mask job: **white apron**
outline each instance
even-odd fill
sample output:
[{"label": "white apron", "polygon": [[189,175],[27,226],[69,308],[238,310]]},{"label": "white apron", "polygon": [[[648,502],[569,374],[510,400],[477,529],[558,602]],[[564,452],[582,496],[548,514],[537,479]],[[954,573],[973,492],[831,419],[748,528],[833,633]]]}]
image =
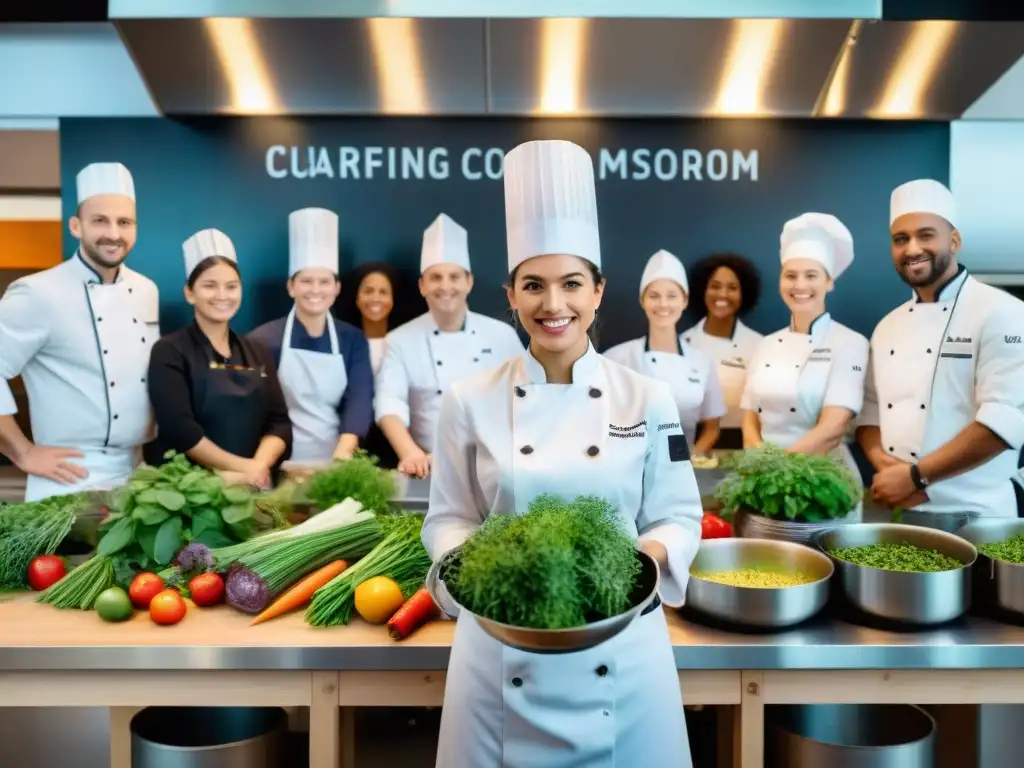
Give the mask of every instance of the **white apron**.
[{"label": "white apron", "polygon": [[25,500],[30,501],[87,490],[108,490],[124,484],[141,458],[141,447],[125,447],[125,441],[134,441],[146,433],[150,423],[150,408],[145,380],[148,372],[149,352],[156,340],[157,332],[146,313],[154,309],[133,293],[133,284],[125,279],[110,284],[90,283],[82,287],[87,293],[100,364],[106,385],[108,427],[103,446],[77,447],[85,459],[69,459],[89,471],[88,477],[68,486],[35,475],[27,478]]},{"label": "white apron", "polygon": [[[449,663],[436,768],[645,768],[651,766],[689,768],[691,761],[678,675],[663,609],[659,604],[614,638],[594,648],[573,654],[543,655],[512,649],[487,636],[472,616],[464,612],[459,617]],[[443,422],[437,445],[430,511],[423,531],[429,549],[443,548],[463,537],[465,528],[445,529],[430,519],[473,503],[474,492],[460,480],[459,455],[470,449],[483,492],[504,508],[522,513],[536,496],[553,492],[566,499],[593,494],[617,503],[629,531],[645,524],[644,512],[665,514],[691,505],[699,515],[699,494],[688,463],[659,450],[672,433],[682,438],[670,401],[644,413],[645,388],[655,383],[624,369],[607,376],[605,367],[617,365],[590,352],[573,374],[586,367],[587,378],[572,385],[535,384],[516,374],[513,388],[503,372],[522,370],[518,361],[463,383],[466,387],[485,386],[489,390],[476,400],[471,423],[491,414],[494,423],[483,424],[469,446],[460,430],[467,421],[458,416]],[[637,390],[608,395],[628,379]]]},{"label": "white apron", "polygon": [[[817,424],[827,388],[843,346],[843,339],[829,333],[832,322],[827,314],[815,320],[810,334],[782,332],[766,337],[758,347],[753,369],[750,373],[749,387],[745,402],[757,413],[760,423],[762,440],[787,448],[801,438]],[[849,447],[844,441],[828,454],[845,462],[863,489],[863,480]],[[857,522],[861,520],[863,504],[859,503],[841,522]]]},{"label": "white apron", "polygon": [[337,409],[347,388],[347,375],[344,358],[340,355],[336,329],[332,318],[328,316],[326,324],[331,346],[331,354],[291,348],[291,341],[296,312],[294,306],[286,319],[280,357],[279,377],[293,427],[292,461],[301,462],[305,461],[318,462],[331,460],[338,444],[340,419]]}]

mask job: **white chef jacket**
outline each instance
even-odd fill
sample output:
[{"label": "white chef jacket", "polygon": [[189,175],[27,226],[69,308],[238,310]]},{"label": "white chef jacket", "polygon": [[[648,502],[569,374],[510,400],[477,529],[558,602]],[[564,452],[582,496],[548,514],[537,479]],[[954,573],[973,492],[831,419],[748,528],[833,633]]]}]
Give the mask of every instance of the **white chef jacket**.
[{"label": "white chef jacket", "polygon": [[[467,538],[489,515],[522,513],[539,494],[551,493],[572,501],[577,495],[597,495],[615,505],[630,536],[660,541],[668,551],[669,571],[662,574],[660,596],[669,606],[682,604],[691,563],[700,542],[701,500],[669,385],[639,374],[601,356],[592,348],[574,365],[572,385],[547,384],[543,368],[529,352],[454,385],[443,400],[428,507],[422,533],[428,551],[435,560]],[[629,764],[690,766],[677,672],[661,606],[636,620],[618,636],[588,651],[550,656],[519,651],[491,639],[468,612],[459,616],[448,672],[437,761],[446,768],[476,768],[496,765],[607,768]]]},{"label": "white chef jacket", "polygon": [[702,421],[723,417],[726,410],[714,360],[707,354],[687,344],[680,335],[678,339],[678,353],[668,353],[650,350],[647,337],[638,338],[615,346],[604,352],[604,356],[637,372],[668,383],[676,402],[683,431],[691,448],[695,442],[698,424]]},{"label": "white chef jacket", "polygon": [[516,332],[510,325],[474,312],[468,312],[463,330],[455,332],[444,332],[439,329],[431,313],[428,312],[388,333],[384,360],[375,379],[374,413],[377,423],[386,415],[398,416],[408,429],[415,442],[428,453],[433,449],[438,415],[442,395],[455,382],[475,372],[487,369],[523,352],[523,346]]},{"label": "white chef jacket", "polygon": [[880,427],[882,446],[890,455],[907,462],[915,462],[947,443],[973,420],[983,424],[1008,443],[1008,449],[970,471],[928,485],[928,501],[917,509],[938,512],[969,512],[996,517],[1016,517],[1016,504],[1010,478],[1017,474],[1017,456],[1024,442],[1024,303],[1005,292],[973,279],[962,266],[957,275],[937,293],[937,302],[924,303],[915,296],[883,318],[873,333],[864,409],[858,424]]},{"label": "white chef jacket", "polygon": [[138,460],[139,447],[152,437],[152,419],[145,379],[151,348],[159,336],[157,287],[152,281],[122,265],[113,284],[103,284],[98,274],[78,254],[55,267],[12,282],[0,303],[0,414],[13,415],[17,409],[7,381],[21,374],[28,393],[33,440],[36,444],[77,449],[86,456],[76,461],[90,471],[90,477],[75,486],[60,485],[40,478],[30,477],[26,497],[31,500],[88,488],[109,488],[125,480]]},{"label": "white chef jacket", "polygon": [[720,421],[720,428],[736,429],[742,427],[742,411],[740,403],[748,372],[750,360],[763,335],[751,329],[737,318],[730,339],[709,335],[704,330],[704,319],[682,333],[683,340],[692,347],[709,355],[716,361],[718,378],[721,386],[727,411]]}]

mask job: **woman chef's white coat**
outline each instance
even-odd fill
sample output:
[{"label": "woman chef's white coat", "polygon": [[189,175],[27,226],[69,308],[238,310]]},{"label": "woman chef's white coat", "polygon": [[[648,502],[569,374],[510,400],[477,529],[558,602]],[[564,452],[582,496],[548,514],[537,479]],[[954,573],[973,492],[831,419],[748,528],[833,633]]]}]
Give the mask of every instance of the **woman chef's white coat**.
[{"label": "woman chef's white coat", "polygon": [[[667,385],[641,375],[601,356],[592,348],[574,364],[571,385],[547,384],[544,369],[529,352],[453,385],[443,397],[428,511],[422,536],[433,559],[460,544],[490,515],[523,513],[535,496],[555,492],[569,501],[579,495],[598,495],[617,507],[632,534],[659,541],[667,548],[670,571],[662,574],[660,597],[668,606],[682,605],[690,565],[700,541],[701,502],[674,399]],[[544,656],[512,649],[487,636],[472,616],[463,613],[458,620],[448,671],[443,717],[467,727],[443,729],[436,765],[446,768],[612,768],[691,765],[676,665],[660,604],[612,639],[585,652]]]},{"label": "woman chef's white coat", "polygon": [[708,355],[716,362],[717,374],[727,411],[720,421],[720,428],[725,429],[737,429],[741,427],[743,418],[741,400],[748,376],[750,360],[764,335],[746,326],[740,319],[736,317],[731,337],[725,338],[710,335],[704,331],[705,318],[681,334],[681,338],[693,348]]},{"label": "woman chef's white coat", "polygon": [[[855,417],[863,406],[865,379],[869,350],[868,340],[864,336],[833,320],[827,312],[812,321],[808,333],[797,333],[790,327],[766,336],[759,344],[752,359],[741,404],[743,409],[757,412],[762,440],[788,448],[817,425],[822,409],[826,407],[846,408]],[[859,480],[859,470],[845,440],[829,454],[843,460]],[[838,277],[853,258],[851,240],[849,247],[848,261],[837,266],[834,260],[822,259],[829,274]],[[860,503],[844,520],[854,521],[860,518],[862,507]],[[785,247],[789,228],[788,224],[783,236],[783,263],[787,260]],[[821,217],[821,214],[805,214],[806,217]]]},{"label": "woman chef's white coat", "polygon": [[691,449],[696,441],[698,424],[702,421],[719,418],[725,414],[726,410],[714,360],[704,353],[688,345],[679,337],[677,354],[650,350],[645,337],[619,344],[605,351],[604,356],[644,375],[666,382],[669,386],[677,406],[681,426]]}]

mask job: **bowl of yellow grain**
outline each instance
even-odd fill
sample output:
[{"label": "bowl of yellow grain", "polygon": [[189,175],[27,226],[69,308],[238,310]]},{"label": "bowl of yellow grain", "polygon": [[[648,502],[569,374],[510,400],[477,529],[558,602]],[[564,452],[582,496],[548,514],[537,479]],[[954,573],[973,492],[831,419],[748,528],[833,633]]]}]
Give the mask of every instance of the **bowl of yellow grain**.
[{"label": "bowl of yellow grain", "polygon": [[782,628],[798,624],[814,616],[823,608],[829,598],[829,581],[834,571],[833,563],[824,553],[801,544],[786,541],[763,539],[725,538],[703,540],[691,566],[686,595],[686,604],[691,610],[717,620],[737,625],[761,628]]}]

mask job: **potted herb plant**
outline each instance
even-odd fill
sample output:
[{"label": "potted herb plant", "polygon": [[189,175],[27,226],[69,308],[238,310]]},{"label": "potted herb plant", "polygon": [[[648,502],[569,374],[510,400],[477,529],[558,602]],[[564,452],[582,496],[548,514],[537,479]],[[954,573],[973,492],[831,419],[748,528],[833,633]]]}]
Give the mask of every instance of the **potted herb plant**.
[{"label": "potted herb plant", "polygon": [[787,452],[776,445],[766,444],[758,448],[744,451],[728,459],[728,474],[715,489],[714,496],[721,503],[723,514],[732,516],[737,535],[743,537],[779,539],[806,543],[819,531],[842,522],[860,503],[863,492],[857,479],[844,462],[829,456]]}]

